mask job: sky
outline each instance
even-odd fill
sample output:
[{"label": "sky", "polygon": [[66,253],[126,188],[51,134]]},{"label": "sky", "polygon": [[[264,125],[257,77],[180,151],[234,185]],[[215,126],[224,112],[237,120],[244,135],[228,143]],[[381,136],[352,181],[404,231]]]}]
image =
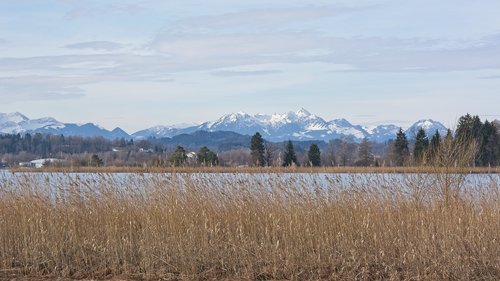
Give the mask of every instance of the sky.
[{"label": "sky", "polygon": [[271,114],[297,110],[303,108],[327,120],[346,118],[352,123],[366,126],[391,123],[405,127],[421,118],[433,118],[450,127],[455,126],[458,118],[468,112],[489,120],[500,118],[500,0],[345,0],[266,0],[238,1],[222,0],[178,1],[156,0],[0,0],[0,112],[20,112],[31,118],[50,116],[64,122],[86,123],[92,122],[109,129],[120,127],[130,133],[157,125],[191,124],[214,120],[225,114],[239,112]]}]

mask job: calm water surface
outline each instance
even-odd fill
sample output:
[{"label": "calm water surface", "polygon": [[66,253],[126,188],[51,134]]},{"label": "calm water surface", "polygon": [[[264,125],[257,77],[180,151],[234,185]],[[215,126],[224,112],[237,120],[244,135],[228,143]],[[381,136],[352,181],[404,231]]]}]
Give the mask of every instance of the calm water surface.
[{"label": "calm water surface", "polygon": [[394,189],[405,190],[418,187],[422,188],[433,185],[448,183],[458,185],[461,189],[498,188],[500,181],[500,174],[472,174],[460,175],[456,174],[448,175],[420,174],[348,174],[304,173],[281,173],[277,174],[269,173],[191,173],[187,174],[129,173],[111,173],[105,174],[95,173],[14,173],[5,170],[0,172],[0,186],[8,187],[23,186],[28,186],[44,189],[82,187],[99,189],[103,186],[112,186],[127,189],[147,189],[154,186],[165,186],[172,185],[188,187],[206,187],[236,189],[243,186],[247,187],[251,186],[271,189],[278,186],[288,188],[329,190],[330,189],[340,190],[361,189]]}]

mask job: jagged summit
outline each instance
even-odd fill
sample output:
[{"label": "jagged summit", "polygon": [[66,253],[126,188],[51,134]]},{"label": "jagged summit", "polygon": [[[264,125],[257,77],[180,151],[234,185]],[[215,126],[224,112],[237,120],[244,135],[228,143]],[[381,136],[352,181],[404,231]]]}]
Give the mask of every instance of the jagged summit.
[{"label": "jagged summit", "polygon": [[[199,125],[156,126],[151,128],[139,131],[131,135],[119,128],[115,128],[111,131],[92,123],[83,124],[63,123],[51,117],[36,119],[31,119],[20,113],[0,113],[0,133],[8,134],[27,133],[38,133],[89,136],[101,136],[109,139],[122,138],[128,139],[133,138],[139,139],[172,137],[183,134],[188,134],[198,131],[214,132],[219,131],[229,131],[244,135],[252,135],[256,132],[260,132],[268,141],[303,140],[318,140],[327,141],[335,139],[351,139],[355,141],[360,141],[365,137],[372,141],[382,143],[394,138],[400,126],[386,124],[368,128],[354,124],[343,118],[336,119],[328,121],[310,112],[303,107],[297,111],[291,111],[284,113],[275,113],[271,115],[261,114],[251,115],[244,112],[237,112],[224,115],[214,121],[205,122]],[[429,119],[421,119],[414,124],[406,131],[409,139],[413,139],[420,127],[425,130],[430,138],[437,130],[444,135],[447,129],[439,122]]]},{"label": "jagged summit", "polygon": [[[191,133],[199,130],[210,131],[232,131],[240,134],[249,135],[259,132],[267,139],[271,141],[281,141],[290,139],[295,140],[321,140],[328,141],[333,139],[346,138],[360,141],[364,138],[368,138],[375,142],[385,142],[394,138],[400,126],[388,124],[377,126],[370,129],[357,125],[353,124],[344,118],[328,121],[310,112],[306,108],[301,108],[297,111],[291,111],[284,113],[276,113],[269,115],[260,113],[253,115],[244,112],[240,112],[223,115],[219,119],[196,126],[181,128],[164,127],[159,131],[157,126],[150,129],[143,130],[133,134],[134,137],[143,138],[153,137],[157,138],[166,137],[172,137],[184,133]],[[414,126],[423,126],[430,131],[436,128],[442,129],[438,122],[429,119],[419,120]]]},{"label": "jagged summit", "polygon": [[110,139],[123,138],[131,139],[131,136],[121,129],[117,128],[112,131],[109,131],[97,125],[90,123],[84,124],[64,123],[59,121],[52,117],[45,117],[37,119],[30,119],[24,115],[18,112],[14,113],[0,113],[0,134],[13,134],[36,133],[60,135],[65,135],[69,136],[72,135],[89,137],[100,136]]},{"label": "jagged summit", "polygon": [[418,132],[420,128],[424,129],[426,133],[429,137],[435,134],[437,130],[442,136],[446,135],[447,129],[442,123],[435,121],[431,119],[422,119],[420,120],[419,120],[406,130],[407,136],[410,139],[415,137]]}]

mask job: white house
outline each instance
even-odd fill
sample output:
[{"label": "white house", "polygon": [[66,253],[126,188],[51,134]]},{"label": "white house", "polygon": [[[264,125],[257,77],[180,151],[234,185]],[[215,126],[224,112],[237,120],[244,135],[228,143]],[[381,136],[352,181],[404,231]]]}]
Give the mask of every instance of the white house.
[{"label": "white house", "polygon": [[38,168],[42,168],[46,163],[60,163],[65,161],[66,160],[50,158],[45,158],[47,159],[38,159],[28,162],[23,162],[19,163],[19,166],[22,167]]}]

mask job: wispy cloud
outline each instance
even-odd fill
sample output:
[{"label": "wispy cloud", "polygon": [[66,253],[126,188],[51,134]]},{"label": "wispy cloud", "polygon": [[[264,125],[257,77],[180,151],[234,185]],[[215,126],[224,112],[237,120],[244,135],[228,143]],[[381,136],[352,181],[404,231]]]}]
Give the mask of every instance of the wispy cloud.
[{"label": "wispy cloud", "polygon": [[359,71],[403,71],[407,72],[438,71],[455,71],[500,68],[500,38],[494,36],[486,38],[481,43],[465,41],[455,42],[447,40],[411,38],[385,38],[379,37],[343,38],[329,37],[313,32],[277,32],[271,33],[226,35],[222,34],[205,34],[191,33],[179,35],[165,34],[158,36],[155,41],[151,44],[151,48],[162,54],[170,56],[174,61],[181,62],[186,66],[206,68],[215,67],[235,66],[264,63],[288,63],[319,62],[335,64],[351,65]]},{"label": "wispy cloud", "polygon": [[500,79],[500,75],[495,75],[491,76],[485,76],[479,78],[481,79]]},{"label": "wispy cloud", "polygon": [[145,10],[142,6],[135,4],[117,4],[95,5],[87,5],[79,5],[73,8],[65,14],[65,18],[70,19],[90,18],[97,17],[106,16],[112,14],[136,14]]},{"label": "wispy cloud", "polygon": [[447,40],[435,40],[388,38],[343,38],[333,39],[331,43],[333,48],[332,54],[324,57],[324,61],[353,65],[360,71],[387,71],[422,72],[429,71],[434,72],[470,70],[489,69],[500,68],[500,57],[494,54],[500,53],[500,37],[486,37],[484,42],[478,45],[473,42],[451,42]]},{"label": "wispy cloud", "polygon": [[151,45],[153,49],[163,54],[173,56],[171,57],[181,59],[192,58],[205,58],[209,59],[228,58],[232,58],[236,60],[242,57],[273,56],[281,55],[317,47],[322,44],[317,41],[321,38],[309,33],[301,33],[278,32],[274,33],[246,34],[203,34],[193,33],[177,35],[169,34],[160,35]]},{"label": "wispy cloud", "polygon": [[64,46],[69,49],[77,49],[75,50],[83,49],[102,50],[106,51],[110,51],[117,50],[123,48],[123,45],[119,43],[107,41],[91,41],[87,42],[82,42],[68,45]]},{"label": "wispy cloud", "polygon": [[[127,95],[126,99],[116,99],[124,105],[139,103],[145,95],[168,105],[173,104],[172,96],[180,96],[189,107],[169,106],[171,120],[182,122],[181,116],[192,118],[207,108],[205,102],[211,102],[211,115],[214,108],[241,110],[241,96],[253,101],[256,95],[265,96],[269,107],[283,104],[284,95],[289,106],[324,106],[326,112],[345,110],[346,114],[376,114],[379,119],[393,119],[394,115],[374,112],[372,102],[388,107],[387,102],[398,103],[411,95],[416,102],[440,96],[439,102],[425,106],[426,110],[444,112],[439,106],[444,100],[454,103],[453,110],[472,110],[476,97],[472,102],[469,93],[480,94],[492,101],[499,98],[494,91],[500,68],[500,48],[499,19],[495,12],[500,6],[498,1],[490,0],[478,3],[462,0],[424,1],[362,0],[257,0],[247,1],[209,0],[161,1],[157,0],[51,1],[0,1],[0,67],[0,103],[21,102],[10,107],[30,106],[29,100],[74,99],[103,106],[117,103],[109,97]],[[164,105],[154,104],[158,109],[145,102],[141,112],[165,118]],[[485,112],[495,112],[493,101],[475,106]],[[264,104],[255,101],[244,105],[251,110],[258,111]],[[187,97],[203,97],[198,108]],[[129,117],[124,115],[130,123],[139,122],[137,116]],[[406,108],[400,115],[409,118]],[[227,97],[223,104],[219,103],[221,96]],[[371,102],[365,101],[367,96],[373,97]]]},{"label": "wispy cloud", "polygon": [[267,30],[272,29],[277,29],[285,27],[289,31],[292,27],[290,24],[298,23],[303,24],[309,21],[318,21],[324,18],[337,16],[373,8],[377,6],[359,6],[355,7],[335,5],[337,6],[311,6],[271,8],[239,11],[240,12],[227,13],[214,16],[203,16],[192,18],[188,18],[177,22],[168,29],[178,32],[188,32],[199,31],[203,32],[220,31],[249,31],[254,32],[263,28]]},{"label": "wispy cloud", "polygon": [[[234,67],[252,64],[320,62],[331,64],[341,64],[350,66],[356,71],[398,71],[409,72],[474,70],[492,68],[500,68],[500,57],[495,55],[500,53],[500,35],[485,35],[481,38],[469,39],[453,39],[441,38],[382,36],[337,36],[325,33],[325,28],[319,28],[318,23],[324,18],[332,18],[383,7],[379,5],[363,6],[333,6],[304,6],[281,8],[247,10],[211,16],[189,18],[172,23],[155,37],[147,48],[169,57],[187,68],[204,69],[223,67]],[[309,25],[310,21],[316,24]]]},{"label": "wispy cloud", "polygon": [[63,77],[37,76],[21,76],[19,77],[4,77],[0,78],[0,95],[2,98],[2,103],[8,104],[8,103],[28,101],[39,100],[49,100],[72,99],[83,97],[84,93],[83,89],[71,85],[81,82],[79,79]]},{"label": "wispy cloud", "polygon": [[[0,94],[3,102],[8,103],[16,101],[43,100],[68,99],[79,98],[85,95],[84,86],[91,84],[117,82],[142,82],[146,81],[158,83],[168,83],[174,81],[171,77],[171,70],[164,67],[168,63],[164,58],[157,56],[119,55],[99,55],[79,55],[51,56],[20,58],[0,58],[0,72],[11,74],[7,77],[0,77]],[[43,76],[38,73],[45,73]]]},{"label": "wispy cloud", "polygon": [[215,76],[228,77],[249,76],[256,76],[269,75],[282,73],[282,71],[278,70],[266,70],[246,71],[231,71],[227,70],[229,71],[215,71],[211,73],[211,74]]},{"label": "wispy cloud", "polygon": [[[58,98],[74,98],[83,96],[83,85],[95,83],[133,81],[162,82],[168,83],[173,82],[174,74],[192,71],[208,71],[211,75],[229,77],[244,76],[248,77],[278,74],[287,64],[316,63],[350,65],[355,71],[374,72],[388,71],[405,72],[438,72],[500,68],[500,40],[487,39],[482,45],[470,44],[448,49],[435,46],[445,46],[445,42],[433,40],[386,38],[339,38],[325,37],[312,33],[294,33],[290,33],[201,36],[194,34],[172,37],[159,37],[153,46],[158,53],[149,55],[121,54],[70,55],[15,58],[0,58],[0,71],[12,77],[2,78],[2,96],[8,96],[14,101],[14,93],[25,93],[19,95],[19,101],[23,96],[28,99],[40,97],[53,99]],[[264,65],[276,63],[281,65],[280,69],[269,69]],[[226,69],[253,65],[254,69]],[[314,52],[319,49],[330,50],[330,52]],[[495,79],[498,77],[486,77],[486,79]],[[42,73],[45,77],[36,76]]]}]

